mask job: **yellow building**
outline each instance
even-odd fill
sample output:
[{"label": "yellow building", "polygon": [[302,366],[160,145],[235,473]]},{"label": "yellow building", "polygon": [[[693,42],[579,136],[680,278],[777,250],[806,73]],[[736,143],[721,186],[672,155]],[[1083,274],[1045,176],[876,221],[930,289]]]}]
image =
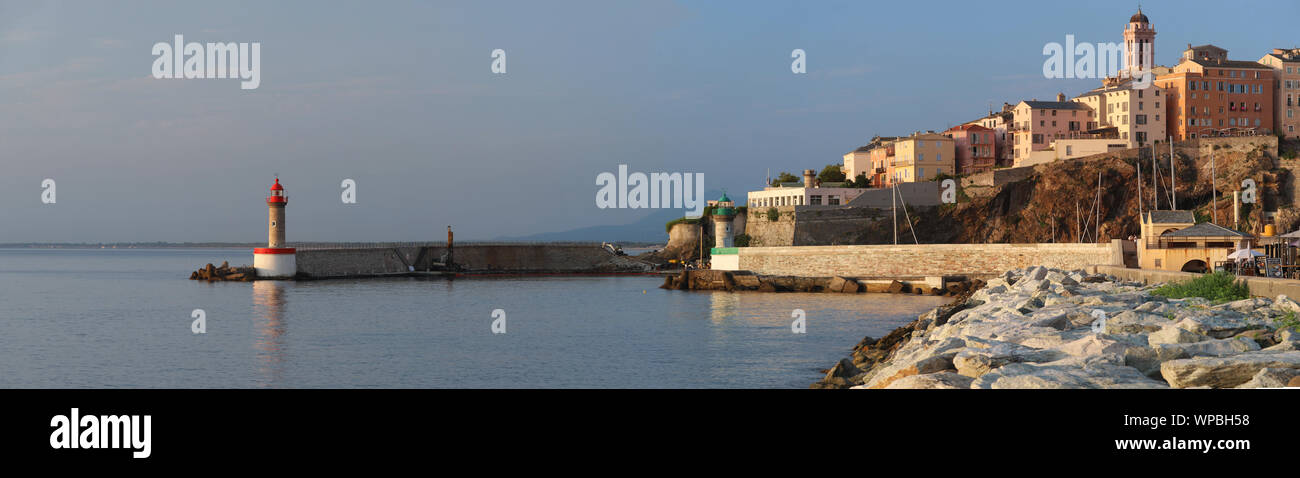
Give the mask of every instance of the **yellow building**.
[{"label": "yellow building", "polygon": [[1196,223],[1191,211],[1148,211],[1143,214],[1140,240],[1138,246],[1140,268],[1147,269],[1192,272],[1208,272],[1219,262],[1227,261],[1229,255],[1240,248],[1247,247],[1252,236],[1209,223]]},{"label": "yellow building", "polygon": [[910,136],[899,138],[894,141],[895,156],[892,165],[893,170],[892,175],[900,182],[914,182],[931,180],[938,174],[955,174],[955,157],[954,140],[941,134],[930,132],[928,133],[916,133]]}]

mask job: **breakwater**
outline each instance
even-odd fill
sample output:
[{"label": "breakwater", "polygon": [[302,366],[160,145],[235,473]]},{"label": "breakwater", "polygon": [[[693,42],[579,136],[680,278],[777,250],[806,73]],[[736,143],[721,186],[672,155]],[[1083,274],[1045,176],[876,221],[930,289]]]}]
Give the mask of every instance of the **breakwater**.
[{"label": "breakwater", "polygon": [[865,337],[847,358],[834,365],[813,388],[1250,388],[1300,385],[1300,334],[1286,323],[1300,311],[1300,304],[1285,296],[1252,298],[1216,305],[1202,298],[1168,299],[1150,294],[1155,285],[1129,281],[1115,275],[1034,267],[1006,272],[966,298],[922,315],[915,321],[880,338]]},{"label": "breakwater", "polygon": [[606,251],[598,244],[575,243],[571,244],[471,244],[457,245],[449,249],[445,245],[324,249],[306,249],[297,251],[298,277],[313,279],[396,275],[416,273],[433,273],[466,274],[607,273],[650,272],[654,267],[645,262]]},{"label": "breakwater", "polygon": [[1099,265],[1123,265],[1123,253],[1120,241],[1101,244],[1069,243],[1023,244],[953,244],[744,247],[715,250],[713,256],[714,269],[748,271],[762,275],[812,277],[838,276],[903,280],[954,275],[973,277],[993,277],[1006,271],[1037,265],[1069,270]]},{"label": "breakwater", "polygon": [[917,281],[877,280],[842,276],[824,277],[768,276],[746,271],[694,270],[667,276],[660,288],[672,290],[710,290],[780,292],[885,293],[938,296],[945,295],[959,296],[970,290],[978,289],[984,282],[979,279],[972,280],[958,276],[932,277]]},{"label": "breakwater", "polygon": [[[299,248],[296,253],[297,280],[376,277],[450,275],[593,274],[648,273],[655,270],[654,264],[624,255],[613,253],[594,243],[544,243],[514,244],[506,243],[476,244],[470,243],[449,248],[444,245],[409,245]],[[251,280],[257,278],[250,268],[214,267],[210,264],[190,275],[193,280]]]}]

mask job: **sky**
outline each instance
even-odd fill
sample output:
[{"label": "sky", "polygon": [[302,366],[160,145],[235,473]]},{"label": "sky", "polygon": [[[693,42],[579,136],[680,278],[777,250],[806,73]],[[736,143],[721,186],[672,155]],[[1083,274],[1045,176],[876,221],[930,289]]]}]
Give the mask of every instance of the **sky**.
[{"label": "sky", "polygon": [[[712,1],[238,2],[40,2],[0,0],[0,242],[259,241],[266,237],[265,195],[277,173],[289,196],[286,224],[288,241],[440,241],[451,224],[459,239],[480,240],[635,221],[656,210],[597,208],[595,177],[626,163],[630,172],[703,173],[709,191],[727,190],[734,199],[762,186],[765,175],[842,163],[842,156],[873,137],[947,128],[986,115],[990,105],[1078,94],[1098,84],[1097,80],[1044,78],[1044,45],[1052,41],[1119,42],[1134,2],[839,2]],[[1156,63],[1172,66],[1186,45],[1211,43],[1227,49],[1231,59],[1256,60],[1275,47],[1300,47],[1300,1],[1147,1],[1142,7],[1156,29]],[[154,79],[152,46],[178,34],[194,42],[257,42],[261,44],[260,87],[244,91],[236,79]],[[793,49],[806,51],[806,74],[791,73]],[[341,201],[343,179],[356,181],[354,205]],[[506,73],[492,73],[495,49],[506,51]],[[55,180],[55,203],[42,203],[46,178]]]}]

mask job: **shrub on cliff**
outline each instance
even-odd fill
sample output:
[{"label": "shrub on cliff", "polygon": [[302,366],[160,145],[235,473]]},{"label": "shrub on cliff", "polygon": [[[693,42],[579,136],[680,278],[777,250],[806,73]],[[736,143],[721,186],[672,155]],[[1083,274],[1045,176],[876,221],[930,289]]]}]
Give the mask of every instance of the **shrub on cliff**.
[{"label": "shrub on cliff", "polygon": [[1152,291],[1153,295],[1176,299],[1192,297],[1201,297],[1216,303],[1221,303],[1250,298],[1249,287],[1243,282],[1239,282],[1233,274],[1220,271],[1186,281],[1174,282],[1169,283]]},{"label": "shrub on cliff", "polygon": [[733,238],[733,243],[735,247],[748,247],[751,241],[751,237],[746,234],[738,234]]},{"label": "shrub on cliff", "polygon": [[766,212],[767,219],[771,222],[775,222],[779,220],[780,216],[778,209],[774,207],[770,207]]}]

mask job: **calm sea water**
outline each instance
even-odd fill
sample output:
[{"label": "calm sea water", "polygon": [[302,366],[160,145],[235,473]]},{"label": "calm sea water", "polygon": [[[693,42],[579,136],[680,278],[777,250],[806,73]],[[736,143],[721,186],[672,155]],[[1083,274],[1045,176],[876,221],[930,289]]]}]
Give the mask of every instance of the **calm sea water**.
[{"label": "calm sea water", "polygon": [[[666,291],[657,288],[663,279],[654,276],[493,278],[489,279],[377,279],[298,282],[210,283],[186,280],[190,272],[209,262],[251,263],[250,250],[209,249],[32,250],[0,250],[0,387],[186,387],[432,387],[580,387],[805,388],[865,335],[880,336],[942,302],[943,298],[881,295],[783,294]],[[807,313],[807,334],[791,334],[791,312],[798,307]],[[493,309],[505,310],[507,334],[492,334]],[[194,309],[206,312],[206,335],[190,332]]]}]

